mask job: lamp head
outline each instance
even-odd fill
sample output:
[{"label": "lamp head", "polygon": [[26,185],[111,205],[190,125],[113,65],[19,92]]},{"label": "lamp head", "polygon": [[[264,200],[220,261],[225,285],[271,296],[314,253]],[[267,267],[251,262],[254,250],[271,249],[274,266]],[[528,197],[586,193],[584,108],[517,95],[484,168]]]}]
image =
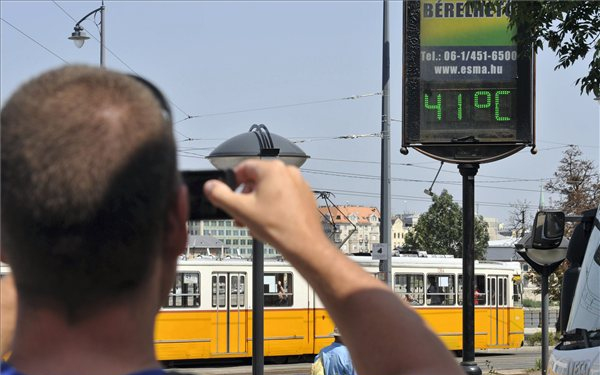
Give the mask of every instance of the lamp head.
[{"label": "lamp head", "polygon": [[73,40],[74,43],[77,48],[81,48],[86,40],[90,37],[85,33],[84,28],[79,25],[74,26],[74,31],[68,39]]},{"label": "lamp head", "polygon": [[292,165],[299,167],[309,158],[300,148],[286,139],[276,134],[270,133],[264,124],[253,125],[247,133],[243,133],[227,140],[213,150],[207,157],[214,166],[219,169],[233,168],[243,160],[254,158],[264,158],[268,159],[275,158],[282,160],[285,164]]}]

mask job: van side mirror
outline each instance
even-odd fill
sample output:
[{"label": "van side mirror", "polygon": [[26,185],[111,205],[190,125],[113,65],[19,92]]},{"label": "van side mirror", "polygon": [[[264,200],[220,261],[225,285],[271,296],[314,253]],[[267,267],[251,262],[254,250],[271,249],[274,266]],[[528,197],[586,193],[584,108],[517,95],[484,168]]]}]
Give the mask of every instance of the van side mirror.
[{"label": "van side mirror", "polygon": [[561,243],[564,235],[565,217],[564,212],[558,211],[541,211],[536,214],[533,230],[532,248],[537,249],[553,249],[558,247]]}]

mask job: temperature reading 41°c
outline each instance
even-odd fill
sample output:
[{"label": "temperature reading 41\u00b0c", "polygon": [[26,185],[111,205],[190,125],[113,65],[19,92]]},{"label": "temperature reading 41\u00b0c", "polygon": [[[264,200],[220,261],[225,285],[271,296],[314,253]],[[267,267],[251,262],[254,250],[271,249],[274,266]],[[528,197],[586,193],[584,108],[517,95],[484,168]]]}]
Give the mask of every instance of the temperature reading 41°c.
[{"label": "temperature reading 41\u00b0c", "polygon": [[426,123],[431,125],[438,124],[484,124],[509,125],[515,120],[516,113],[516,95],[512,89],[474,89],[452,90],[427,90],[423,90],[421,111]]}]

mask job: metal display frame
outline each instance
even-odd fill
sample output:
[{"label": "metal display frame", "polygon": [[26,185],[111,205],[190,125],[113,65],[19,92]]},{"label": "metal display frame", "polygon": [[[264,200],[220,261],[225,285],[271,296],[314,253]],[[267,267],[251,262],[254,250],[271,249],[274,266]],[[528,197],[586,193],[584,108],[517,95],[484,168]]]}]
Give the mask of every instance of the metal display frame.
[{"label": "metal display frame", "polygon": [[[421,115],[421,8],[422,1],[406,1],[404,5],[404,20],[403,29],[404,33],[403,48],[403,92],[402,153],[407,153],[409,146],[428,156],[441,161],[452,163],[485,163],[495,161],[509,156],[528,146],[532,146],[532,153],[535,153],[535,97],[534,92],[535,78],[533,53],[531,47],[517,46],[516,89],[516,113],[517,119],[515,140],[506,142],[492,142],[480,141],[474,137],[448,137],[447,141],[433,142],[423,140],[420,133],[423,126]],[[469,127],[476,128],[478,123],[469,123]],[[438,82],[447,86],[453,86],[445,81]],[[488,84],[493,81],[482,81]]]}]

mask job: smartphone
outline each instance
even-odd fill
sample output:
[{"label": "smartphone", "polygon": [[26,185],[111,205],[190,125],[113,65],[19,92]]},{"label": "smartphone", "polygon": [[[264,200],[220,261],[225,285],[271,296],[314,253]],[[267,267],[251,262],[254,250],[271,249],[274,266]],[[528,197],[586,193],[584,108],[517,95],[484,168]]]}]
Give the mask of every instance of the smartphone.
[{"label": "smartphone", "polygon": [[230,219],[230,216],[224,211],[214,206],[205,196],[203,192],[203,187],[205,182],[212,179],[217,179],[227,184],[230,188],[235,189],[237,186],[235,176],[233,170],[198,170],[196,171],[181,171],[184,181],[188,188],[189,193],[190,213],[189,220],[196,220],[221,219]]}]

